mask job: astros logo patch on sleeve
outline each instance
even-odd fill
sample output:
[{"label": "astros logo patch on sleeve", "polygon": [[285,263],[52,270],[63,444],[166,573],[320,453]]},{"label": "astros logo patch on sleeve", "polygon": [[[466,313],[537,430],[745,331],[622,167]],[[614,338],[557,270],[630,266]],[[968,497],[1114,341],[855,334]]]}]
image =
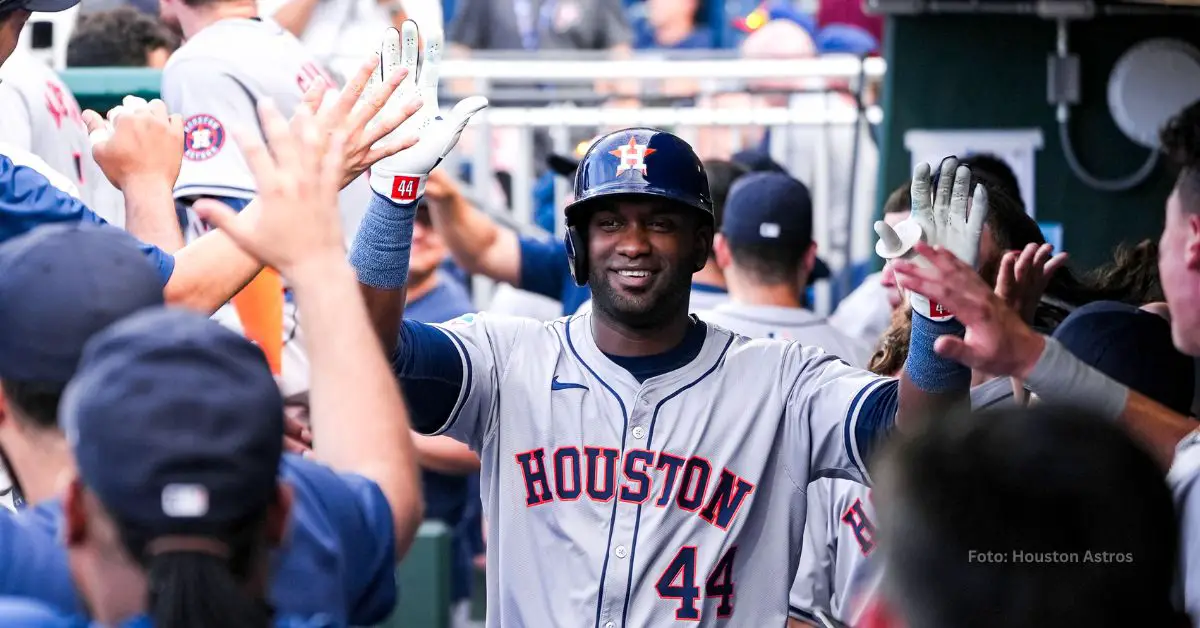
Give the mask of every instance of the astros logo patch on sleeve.
[{"label": "astros logo patch on sleeve", "polygon": [[199,114],[189,117],[184,123],[185,158],[192,161],[201,161],[209,159],[218,154],[225,142],[226,133],[222,124],[215,117],[205,114]]}]

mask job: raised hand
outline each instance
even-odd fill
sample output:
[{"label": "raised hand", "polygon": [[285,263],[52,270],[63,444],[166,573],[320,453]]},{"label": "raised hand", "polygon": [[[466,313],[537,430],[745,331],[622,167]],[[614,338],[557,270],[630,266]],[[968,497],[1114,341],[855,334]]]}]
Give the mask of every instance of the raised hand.
[{"label": "raised hand", "polygon": [[309,107],[299,107],[290,124],[270,100],[259,103],[260,122],[270,149],[254,134],[235,129],[231,130],[254,176],[262,209],[251,225],[239,220],[230,208],[217,200],[201,199],[193,207],[201,217],[226,233],[240,248],[291,280],[309,260],[323,263],[335,258],[344,265],[345,254],[337,202],[337,197],[344,172],[345,137],[341,132],[328,133],[326,127],[313,116]]},{"label": "raised hand", "polygon": [[347,186],[375,163],[414,145],[419,140],[415,133],[397,132],[398,128],[412,117],[423,105],[416,97],[394,96],[409,71],[405,69],[391,73],[387,80],[379,80],[380,59],[378,54],[372,53],[338,95],[332,98],[328,95],[329,85],[319,78],[307,91],[296,111],[305,110],[310,114],[313,123],[327,134],[340,133],[345,137],[342,159],[343,165],[342,188]]},{"label": "raised hand", "polygon": [[1023,250],[1006,252],[1002,258],[996,280],[995,293],[1011,308],[1018,313],[1027,324],[1032,324],[1038,304],[1052,276],[1067,261],[1067,253],[1061,253],[1051,256],[1054,246],[1048,243],[1040,245],[1031,242]]},{"label": "raised hand", "polygon": [[1007,304],[980,276],[977,271],[946,249],[917,242],[913,249],[926,261],[918,265],[914,259],[892,260],[893,270],[905,286],[952,310],[957,320],[965,326],[966,332],[962,338],[949,334],[940,336],[933,347],[938,354],[985,373],[1025,378],[1032,369],[1044,348],[1044,339],[1021,319],[1021,315]]},{"label": "raised hand", "polygon": [[[978,260],[979,242],[988,212],[987,190],[981,185],[976,185],[973,197],[970,188],[971,172],[966,166],[958,166],[958,160],[952,157],[943,160],[937,190],[931,195],[931,167],[923,162],[917,168],[911,183],[912,209],[911,216],[894,229],[882,221],[875,222],[874,228],[880,238],[876,245],[876,253],[888,260],[912,260],[923,263],[916,245],[921,242],[947,250],[971,267],[976,267]],[[952,311],[939,302],[931,300],[911,286],[903,286],[908,292],[910,302],[915,312],[932,320],[943,321],[953,318]]]},{"label": "raised hand", "polygon": [[126,96],[121,104],[109,111],[107,118],[91,110],[83,111],[83,119],[89,131],[93,157],[111,183],[119,189],[125,190],[133,180],[151,181],[173,187],[178,177],[183,157],[184,137],[182,116],[168,115],[166,106],[159,98],[149,102],[134,96]]},{"label": "raised hand", "polygon": [[[398,73],[406,73],[393,100],[401,102],[416,96],[422,106],[393,133],[404,136],[416,135],[420,138],[416,144],[378,162],[372,169],[371,185],[377,193],[403,204],[415,202],[423,193],[428,175],[456,145],[463,130],[473,115],[488,106],[488,100],[481,96],[468,97],[455,105],[445,119],[441,116],[437,97],[443,42],[442,32],[438,30],[424,33],[425,53],[418,58],[419,36],[416,23],[409,20],[404,22],[401,33],[389,27],[381,44],[379,82],[390,83]],[[397,105],[388,104],[385,113]]]}]

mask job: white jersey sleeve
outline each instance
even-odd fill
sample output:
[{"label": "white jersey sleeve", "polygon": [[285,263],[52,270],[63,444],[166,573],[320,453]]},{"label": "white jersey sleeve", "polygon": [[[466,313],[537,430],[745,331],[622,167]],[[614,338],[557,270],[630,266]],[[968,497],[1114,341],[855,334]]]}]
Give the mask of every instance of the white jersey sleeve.
[{"label": "white jersey sleeve", "polygon": [[456,404],[442,427],[432,434],[437,435],[445,434],[466,444],[477,452],[492,435],[498,422],[501,387],[509,376],[513,365],[509,358],[513,355],[515,346],[526,329],[542,326],[535,320],[481,314],[465,314],[449,322],[433,325],[448,335],[458,350],[463,369],[462,384]]},{"label": "white jersey sleeve", "polygon": [[789,438],[808,447],[808,467],[806,475],[793,473],[793,477],[807,477],[808,481],[823,477],[841,478],[861,483],[869,483],[866,465],[873,446],[883,439],[894,425],[898,394],[897,380],[883,377],[852,367],[838,357],[812,346],[803,346],[796,343],[791,347],[795,358],[786,360],[784,369],[785,385],[790,384],[786,400],[789,422]]},{"label": "white jersey sleeve", "polygon": [[1194,626],[1200,626],[1200,434],[1193,432],[1178,445],[1176,455],[1167,478],[1173,494],[1180,523],[1180,556],[1179,581],[1177,585],[1177,603],[1187,612]]},{"label": "white jersey sleeve", "polygon": [[168,64],[163,73],[162,95],[170,111],[181,115],[185,121],[185,150],[183,164],[174,190],[176,198],[206,196],[251,199],[255,193],[254,179],[242,154],[230,134],[230,128],[238,128],[255,133],[260,127],[253,92],[230,74],[200,58],[191,58]]}]

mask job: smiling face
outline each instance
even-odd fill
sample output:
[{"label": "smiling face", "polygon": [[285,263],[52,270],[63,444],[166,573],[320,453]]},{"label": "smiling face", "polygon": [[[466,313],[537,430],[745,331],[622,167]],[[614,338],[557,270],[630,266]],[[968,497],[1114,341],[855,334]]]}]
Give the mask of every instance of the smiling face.
[{"label": "smiling face", "polygon": [[606,202],[593,211],[587,223],[589,281],[593,294],[593,308],[623,325],[634,328],[656,327],[668,322],[675,316],[686,316],[692,275],[703,267],[711,247],[713,234],[711,226],[705,224],[697,210],[666,200],[629,197]]}]

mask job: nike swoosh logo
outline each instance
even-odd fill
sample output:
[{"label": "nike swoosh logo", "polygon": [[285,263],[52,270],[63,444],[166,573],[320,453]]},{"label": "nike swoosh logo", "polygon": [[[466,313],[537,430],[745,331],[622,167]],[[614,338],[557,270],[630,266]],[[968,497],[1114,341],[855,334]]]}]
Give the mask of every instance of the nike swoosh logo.
[{"label": "nike swoosh logo", "polygon": [[551,390],[553,391],[573,389],[579,389],[588,390],[588,387],[582,384],[566,382],[560,382],[557,375],[553,377],[551,384]]}]

